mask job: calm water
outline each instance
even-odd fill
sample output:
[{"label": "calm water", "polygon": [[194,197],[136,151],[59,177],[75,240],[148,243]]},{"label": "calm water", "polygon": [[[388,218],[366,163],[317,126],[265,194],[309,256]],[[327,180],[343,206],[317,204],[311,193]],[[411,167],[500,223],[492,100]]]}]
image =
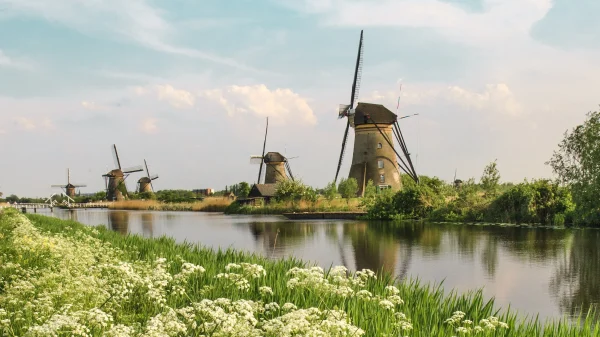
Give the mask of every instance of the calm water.
[{"label": "calm water", "polygon": [[104,224],[119,232],[140,234],[147,237],[172,236],[178,241],[196,242],[209,247],[233,248],[261,254],[270,258],[294,257],[317,263],[324,268],[342,264],[353,270],[365,268],[376,270],[383,268],[400,277],[419,277],[422,281],[437,282],[444,280],[445,289],[470,290],[483,287],[486,297],[496,296],[497,304],[505,308],[510,303],[512,308],[527,314],[540,314],[540,318],[556,318],[565,315],[574,316],[600,301],[600,230],[581,230],[464,225],[409,223],[397,225],[393,228],[382,223],[355,221],[291,221],[279,216],[230,216],[206,213],[86,210],[69,211],[56,209],[53,215],[65,219],[72,219],[88,225]]}]

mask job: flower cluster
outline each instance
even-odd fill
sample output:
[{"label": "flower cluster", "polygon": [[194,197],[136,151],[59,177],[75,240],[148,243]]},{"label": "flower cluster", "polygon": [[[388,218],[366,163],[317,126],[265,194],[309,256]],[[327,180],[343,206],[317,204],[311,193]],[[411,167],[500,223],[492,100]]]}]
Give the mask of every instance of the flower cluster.
[{"label": "flower cluster", "polygon": [[455,311],[450,318],[446,319],[445,323],[446,323],[454,327],[456,332],[463,335],[472,334],[481,334],[492,333],[498,328],[507,329],[509,328],[508,324],[500,321],[497,317],[491,316],[486,319],[481,319],[478,325],[474,325],[474,322],[470,320],[462,320],[467,315],[461,311]]}]

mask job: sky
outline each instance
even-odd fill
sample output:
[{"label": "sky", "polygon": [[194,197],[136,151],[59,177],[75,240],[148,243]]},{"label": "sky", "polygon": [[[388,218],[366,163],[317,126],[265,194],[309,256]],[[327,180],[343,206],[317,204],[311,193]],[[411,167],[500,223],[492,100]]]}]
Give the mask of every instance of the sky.
[{"label": "sky", "polygon": [[[600,2],[593,0],[130,0],[0,0],[0,192],[22,196],[46,196],[59,191],[49,185],[66,183],[66,168],[71,169],[71,182],[88,185],[80,192],[89,193],[105,189],[103,174],[114,168],[111,146],[116,143],[123,167],[141,165],[146,158],[151,173],[160,175],[153,185],[157,189],[222,188],[241,181],[256,182],[259,167],[250,163],[249,156],[261,154],[266,117],[270,117],[266,151],[277,151],[289,157],[293,174],[307,184],[320,188],[333,181],[346,122],[337,118],[338,105],[349,103],[359,32],[364,29],[364,61],[359,101],[383,104],[398,115],[420,114],[399,121],[418,173],[450,181],[454,178],[479,180],[485,166],[496,159],[503,181],[554,177],[547,163],[566,131],[585,121],[587,112],[596,110],[600,101],[600,24],[594,15],[600,11]],[[348,175],[354,138],[351,133],[340,176]],[[137,172],[126,180],[130,191],[142,174]]]}]

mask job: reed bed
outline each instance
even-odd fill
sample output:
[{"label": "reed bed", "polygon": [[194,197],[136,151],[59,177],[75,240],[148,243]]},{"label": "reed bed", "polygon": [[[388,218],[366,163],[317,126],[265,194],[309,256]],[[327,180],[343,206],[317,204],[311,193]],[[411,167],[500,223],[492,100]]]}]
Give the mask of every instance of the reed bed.
[{"label": "reed bed", "polygon": [[315,202],[310,202],[303,200],[295,202],[278,202],[274,201],[262,206],[255,206],[241,205],[237,203],[232,203],[224,212],[227,214],[279,214],[295,212],[359,212],[364,210],[360,203],[360,199],[354,198],[349,200],[341,199],[335,199],[330,201],[325,199],[320,199]]},{"label": "reed bed", "polygon": [[201,201],[186,203],[166,203],[154,200],[134,200],[118,201],[110,204],[108,209],[123,210],[144,210],[167,211],[188,211],[211,212],[223,212],[232,203],[231,199],[216,197],[206,198]]},{"label": "reed bed", "polygon": [[510,312],[497,310],[493,301],[484,299],[480,290],[462,294],[453,292],[445,296],[441,285],[433,286],[422,284],[417,280],[397,282],[385,274],[377,275],[368,269],[349,274],[344,267],[335,267],[325,271],[293,259],[274,261],[232,250],[211,250],[187,243],[177,244],[170,238],[149,239],[130,235],[124,236],[103,227],[87,227],[76,222],[36,215],[23,215],[14,210],[5,210],[0,216],[0,333],[7,336],[314,336],[418,336],[437,337],[473,335],[478,336],[529,336],[534,337],[599,336],[599,329],[589,315],[576,325],[563,320],[547,323],[521,318]]}]

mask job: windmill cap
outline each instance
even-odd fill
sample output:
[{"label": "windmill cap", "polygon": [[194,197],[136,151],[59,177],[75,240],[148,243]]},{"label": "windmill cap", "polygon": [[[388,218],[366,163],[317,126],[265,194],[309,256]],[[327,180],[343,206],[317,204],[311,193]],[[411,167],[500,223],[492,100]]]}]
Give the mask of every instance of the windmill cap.
[{"label": "windmill cap", "polygon": [[[370,124],[376,123],[377,124],[393,124],[397,119],[397,115],[392,112],[384,106],[380,104],[366,103],[359,102],[356,107],[354,117],[353,115],[355,125]],[[367,116],[370,118],[365,123],[365,118]]]},{"label": "windmill cap", "polygon": [[264,161],[267,162],[283,162],[286,160],[284,156],[277,152],[268,152],[264,157]]},{"label": "windmill cap", "polygon": [[151,179],[147,177],[143,177],[139,179],[138,182],[143,183],[150,183],[151,181]]}]

